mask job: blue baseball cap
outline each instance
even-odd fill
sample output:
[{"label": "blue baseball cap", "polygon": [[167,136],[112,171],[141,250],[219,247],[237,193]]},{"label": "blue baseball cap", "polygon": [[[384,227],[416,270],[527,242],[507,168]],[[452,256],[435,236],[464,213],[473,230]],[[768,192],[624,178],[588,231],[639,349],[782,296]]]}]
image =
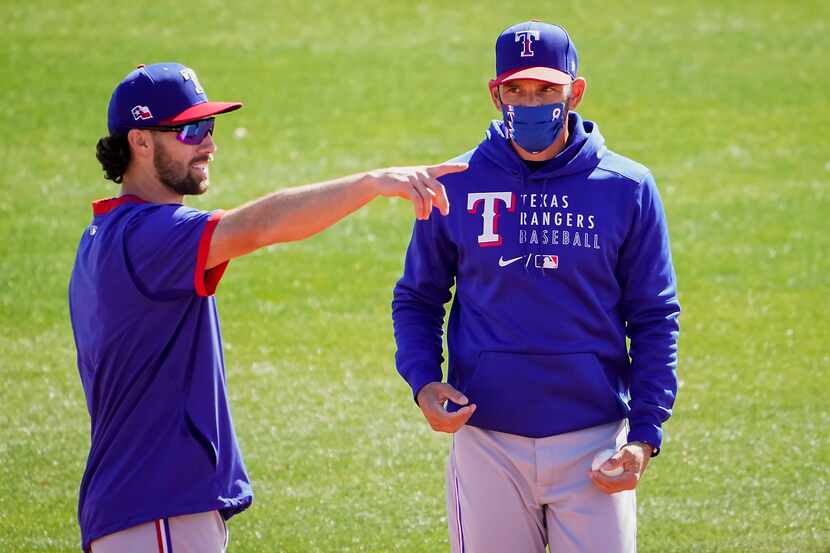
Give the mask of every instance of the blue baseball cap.
[{"label": "blue baseball cap", "polygon": [[522,79],[530,79],[559,84],[569,84],[575,79],[578,66],[578,59],[576,49],[568,33],[560,26],[533,20],[514,25],[504,30],[499,36],[496,42],[496,78],[490,81],[490,86],[494,87],[511,80]]},{"label": "blue baseball cap", "polygon": [[148,65],[140,65],[126,76],[116,87],[110,99],[108,111],[108,125],[110,134],[126,134],[130,129],[163,126],[175,126],[236,110],[243,105],[238,102],[209,102],[202,86],[193,70],[179,63],[166,62]]}]

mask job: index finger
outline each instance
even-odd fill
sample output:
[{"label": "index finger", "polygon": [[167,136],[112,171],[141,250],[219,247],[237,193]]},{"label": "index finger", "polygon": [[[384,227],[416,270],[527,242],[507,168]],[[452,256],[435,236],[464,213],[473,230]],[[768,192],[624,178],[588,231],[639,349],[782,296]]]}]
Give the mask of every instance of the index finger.
[{"label": "index finger", "polygon": [[458,418],[471,415],[475,409],[474,405],[466,405],[456,411],[449,411],[444,407],[443,402],[441,403],[430,401],[427,406],[422,407],[422,411],[427,415],[439,421],[451,421]]},{"label": "index finger", "polygon": [[465,425],[475,411],[475,404],[471,404],[466,406],[459,410],[454,412],[446,412],[439,417],[438,425],[443,431],[452,433],[458,430],[461,426]]},{"label": "index finger", "polygon": [[445,187],[437,180],[431,178],[424,183],[432,197],[432,201],[443,215],[447,215],[449,212],[449,200],[447,196]]},{"label": "index finger", "polygon": [[437,178],[448,174],[462,172],[468,169],[469,165],[466,163],[445,163],[428,167],[426,169],[430,177]]},{"label": "index finger", "polygon": [[445,418],[449,420],[455,420],[462,419],[464,422],[471,417],[476,408],[475,404],[469,404],[454,412],[445,411]]}]

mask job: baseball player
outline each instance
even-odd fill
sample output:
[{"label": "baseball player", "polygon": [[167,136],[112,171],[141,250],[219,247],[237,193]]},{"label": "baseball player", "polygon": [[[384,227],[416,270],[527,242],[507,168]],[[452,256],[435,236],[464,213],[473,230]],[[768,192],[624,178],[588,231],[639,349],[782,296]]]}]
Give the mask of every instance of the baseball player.
[{"label": "baseball player", "polygon": [[[451,204],[463,206],[447,217],[415,222],[403,274],[394,291],[393,312],[398,368],[433,430],[454,433],[447,469],[447,511],[453,553],[555,552],[631,552],[636,550],[635,486],[662,444],[662,424],[670,415],[675,396],[679,305],[663,207],[649,169],[608,149],[597,125],[577,113],[587,82],[577,75],[578,59],[574,44],[564,28],[534,20],[509,27],[496,40],[496,78],[489,83],[492,102],[503,118],[492,122],[482,143],[459,159],[469,163],[468,171],[443,177]],[[453,298],[446,336],[449,356],[447,382],[441,382],[443,305]],[[594,455],[610,447],[617,452],[597,470],[591,470]]]},{"label": "baseball player", "polygon": [[237,442],[228,405],[219,319],[213,295],[230,260],[270,244],[303,239],[328,227],[379,195],[404,197],[412,200],[418,218],[427,219],[435,206],[445,215],[449,208],[444,188],[435,178],[467,167],[461,164],[376,170],[318,184],[282,190],[230,211],[203,211],[183,206],[184,196],[206,192],[210,162],[217,148],[212,137],[215,116],[241,108],[239,102],[210,102],[194,71],[174,62],[137,67],[116,86],[108,108],[109,135],[98,142],[97,155],[108,178],[122,185],[119,197],[93,203],[93,218],[81,237],[69,288],[70,315],[77,349],[77,361],[91,419],[91,446],[80,490],[79,513],[83,550],[94,553],[217,553],[225,550],[227,539],[225,520],[250,506],[253,493]]}]

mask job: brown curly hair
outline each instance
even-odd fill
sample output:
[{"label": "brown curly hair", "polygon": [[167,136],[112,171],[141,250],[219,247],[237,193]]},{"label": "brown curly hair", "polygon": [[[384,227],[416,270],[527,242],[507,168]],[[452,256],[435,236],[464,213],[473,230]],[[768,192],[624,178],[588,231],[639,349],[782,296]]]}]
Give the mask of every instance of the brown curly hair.
[{"label": "brown curly hair", "polygon": [[129,145],[127,135],[123,134],[117,134],[99,138],[96,149],[96,157],[100,163],[105,173],[105,178],[113,181],[117,183],[121,183],[125,172],[131,158],[131,154]]}]

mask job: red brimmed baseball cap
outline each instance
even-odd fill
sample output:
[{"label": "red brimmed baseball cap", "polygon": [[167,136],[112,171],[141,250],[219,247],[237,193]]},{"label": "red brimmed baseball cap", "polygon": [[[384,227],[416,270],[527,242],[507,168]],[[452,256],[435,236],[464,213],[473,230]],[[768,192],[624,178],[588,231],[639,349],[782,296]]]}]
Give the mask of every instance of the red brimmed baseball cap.
[{"label": "red brimmed baseball cap", "polygon": [[237,110],[243,105],[239,102],[209,102],[206,94],[193,70],[179,63],[168,62],[148,65],[141,65],[127,75],[116,87],[111,97],[108,110],[108,126],[111,135],[127,133],[130,129],[163,126],[174,126]]},{"label": "red brimmed baseball cap", "polygon": [[490,86],[494,87],[511,80],[530,79],[558,84],[569,84],[575,79],[578,66],[578,59],[576,49],[568,33],[560,26],[534,20],[514,25],[504,30],[499,36],[496,42],[496,78],[490,81]]}]

